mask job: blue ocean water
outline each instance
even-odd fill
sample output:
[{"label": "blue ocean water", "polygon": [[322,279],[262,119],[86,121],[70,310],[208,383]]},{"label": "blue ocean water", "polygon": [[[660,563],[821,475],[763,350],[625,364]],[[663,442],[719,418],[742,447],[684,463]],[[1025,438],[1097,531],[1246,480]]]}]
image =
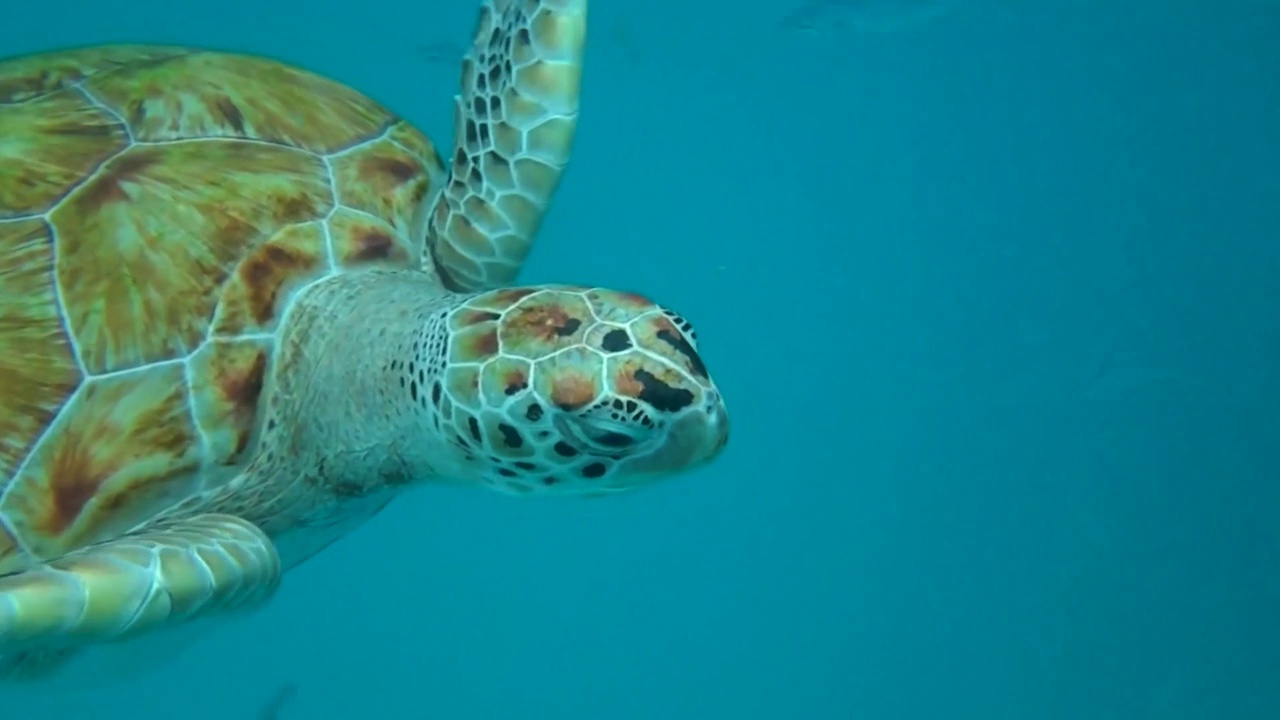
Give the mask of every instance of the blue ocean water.
[{"label": "blue ocean water", "polygon": [[[750,3],[597,3],[592,4],[583,113],[573,161],[522,280],[633,288],[678,308],[697,324],[704,354],[729,402],[734,436],[719,463],[660,486],[608,499],[533,500],[456,487],[423,487],[289,576],[269,608],[222,628],[146,676],[97,688],[0,689],[6,715],[25,720],[629,719],[1272,719],[1280,717],[1280,306],[1280,4],[1266,0],[1062,0],[1040,3],[966,0],[766,0]],[[375,97],[448,146],[458,57],[474,22],[475,2],[188,2],[71,0],[3,10],[0,56],[115,40],[182,43],[269,54],[341,80]]]}]

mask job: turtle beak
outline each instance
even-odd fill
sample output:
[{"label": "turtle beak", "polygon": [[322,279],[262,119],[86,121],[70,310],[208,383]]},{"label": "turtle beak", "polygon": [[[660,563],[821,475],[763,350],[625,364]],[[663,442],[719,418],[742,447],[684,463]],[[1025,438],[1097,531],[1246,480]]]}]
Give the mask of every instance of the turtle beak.
[{"label": "turtle beak", "polygon": [[708,395],[707,409],[706,414],[707,432],[712,441],[713,446],[706,459],[710,460],[715,458],[727,445],[729,438],[729,417],[721,395],[715,391],[710,391]]}]

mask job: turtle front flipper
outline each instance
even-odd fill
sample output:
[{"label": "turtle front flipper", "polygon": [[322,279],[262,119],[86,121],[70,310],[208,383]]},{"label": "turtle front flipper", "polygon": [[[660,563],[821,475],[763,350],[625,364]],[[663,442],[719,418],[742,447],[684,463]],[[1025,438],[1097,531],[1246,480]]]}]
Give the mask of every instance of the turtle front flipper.
[{"label": "turtle front flipper", "polygon": [[455,144],[449,178],[429,212],[423,266],[435,269],[450,289],[469,292],[509,286],[520,270],[569,156],[578,116],[579,91],[586,26],[587,0],[484,0],[470,51],[463,60],[460,95],[455,98]]},{"label": "turtle front flipper", "polygon": [[209,514],[192,518],[159,529],[128,536],[78,551],[42,565],[0,578],[0,656],[10,665],[14,656],[47,654],[91,644],[128,639],[152,630],[211,614],[250,609],[267,600],[278,586],[281,573],[280,558],[269,538],[257,527],[235,516]]}]

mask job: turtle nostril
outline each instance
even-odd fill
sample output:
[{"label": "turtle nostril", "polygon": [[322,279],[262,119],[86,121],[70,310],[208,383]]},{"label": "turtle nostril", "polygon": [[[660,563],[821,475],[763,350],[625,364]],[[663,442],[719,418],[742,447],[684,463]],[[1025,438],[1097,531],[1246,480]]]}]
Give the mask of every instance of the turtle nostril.
[{"label": "turtle nostril", "polygon": [[720,395],[717,391],[712,390],[706,392],[705,397],[706,402],[705,404],[708,414],[715,414],[718,412],[723,412],[723,404]]}]

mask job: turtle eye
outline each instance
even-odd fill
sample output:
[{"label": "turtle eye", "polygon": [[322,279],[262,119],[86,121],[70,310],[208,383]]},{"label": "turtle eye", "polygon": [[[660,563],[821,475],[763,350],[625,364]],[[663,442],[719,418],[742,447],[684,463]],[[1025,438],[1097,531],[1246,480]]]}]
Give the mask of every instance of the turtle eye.
[{"label": "turtle eye", "polygon": [[635,438],[625,433],[612,430],[599,430],[592,428],[584,428],[584,434],[589,441],[602,447],[614,449],[622,449],[630,447],[636,442]]},{"label": "turtle eye", "polygon": [[631,423],[592,413],[566,416],[561,426],[562,432],[585,452],[600,455],[615,455],[626,452],[641,443],[642,439],[636,434],[644,429]]}]

